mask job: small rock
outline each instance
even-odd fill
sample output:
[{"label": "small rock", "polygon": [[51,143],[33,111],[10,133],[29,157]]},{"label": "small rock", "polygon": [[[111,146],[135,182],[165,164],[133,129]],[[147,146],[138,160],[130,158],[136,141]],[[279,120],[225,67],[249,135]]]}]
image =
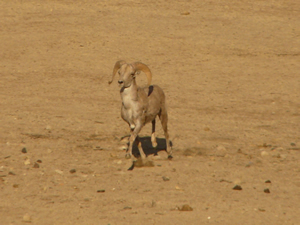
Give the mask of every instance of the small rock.
[{"label": "small rock", "polygon": [[30,165],[31,163],[29,158],[27,158],[24,163],[26,165]]},{"label": "small rock", "polygon": [[98,191],[97,189],[97,193],[104,193],[106,191],[103,189],[99,189]]},{"label": "small rock", "polygon": [[26,213],[23,217],[23,221],[26,222],[31,222],[32,220],[31,216],[30,215]]},{"label": "small rock", "polygon": [[182,12],[181,15],[190,15],[190,12],[186,11],[184,12]]},{"label": "small rock", "polygon": [[263,212],[267,211],[266,210],[262,208],[258,208],[259,211]]},{"label": "small rock", "polygon": [[20,151],[23,153],[27,153],[27,149],[25,147]]},{"label": "small rock", "polygon": [[177,186],[174,188],[179,191],[184,191],[181,187]]},{"label": "small rock", "polygon": [[77,172],[76,171],[76,169],[72,169],[68,172],[73,173]]},{"label": "small rock", "polygon": [[47,125],[45,129],[47,130],[51,130],[53,128],[49,125]]},{"label": "small rock", "polygon": [[55,172],[61,175],[63,175],[63,171],[62,171],[58,169],[56,169]]},{"label": "small rock", "polygon": [[262,158],[263,157],[269,156],[269,153],[266,151],[262,151],[261,154]]},{"label": "small rock", "polygon": [[193,208],[188,205],[189,204],[184,204],[180,209],[179,207],[179,211],[193,211]]},{"label": "small rock", "polygon": [[270,180],[266,180],[265,183],[271,183],[271,181]]},{"label": "small rock", "polygon": [[95,146],[94,150],[102,150],[104,149],[100,146]]},{"label": "small rock", "polygon": [[239,185],[235,185],[233,188],[233,190],[242,190],[242,187]]},{"label": "small rock", "polygon": [[19,186],[19,184],[13,184],[14,189],[15,188],[18,188]]},{"label": "small rock", "polygon": [[253,165],[253,161],[252,163],[251,161],[247,163],[245,167],[251,167],[249,166]]},{"label": "small rock", "polygon": [[42,163],[42,160],[38,159],[40,160],[37,160],[37,163]]},{"label": "small rock", "polygon": [[220,179],[219,182],[222,182],[231,183],[233,182],[228,180],[222,179]]},{"label": "small rock", "polygon": [[273,155],[272,153],[272,157],[277,158],[281,158],[281,157],[280,153],[276,153],[276,151]]},{"label": "small rock", "polygon": [[131,210],[133,208],[129,206],[126,206],[122,209],[127,210]]},{"label": "small rock", "polygon": [[210,128],[209,127],[205,127],[204,130],[205,131],[210,131]]},{"label": "small rock", "polygon": [[118,156],[116,154],[112,153],[109,155],[113,158],[117,158]]},{"label": "small rock", "polygon": [[40,167],[38,163],[36,161],[33,166],[33,168],[39,168]]},{"label": "small rock", "polygon": [[124,145],[119,148],[119,149],[123,151],[123,150],[127,150],[128,146],[127,148],[127,145]]},{"label": "small rock", "polygon": [[265,194],[266,193],[270,193],[270,191],[267,187],[266,189],[264,189]]},{"label": "small rock", "polygon": [[171,179],[168,177],[164,176],[162,177],[163,181],[169,181]]},{"label": "small rock", "polygon": [[8,175],[16,175],[13,171],[9,171]]},{"label": "small rock", "polygon": [[291,146],[296,146],[296,144],[294,143],[290,143]]}]

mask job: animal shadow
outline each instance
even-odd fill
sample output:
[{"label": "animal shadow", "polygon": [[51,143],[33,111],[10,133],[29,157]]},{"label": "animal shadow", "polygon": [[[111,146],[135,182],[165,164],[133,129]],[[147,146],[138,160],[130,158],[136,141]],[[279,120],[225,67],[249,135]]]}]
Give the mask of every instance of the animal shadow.
[{"label": "animal shadow", "polygon": [[[157,155],[159,151],[166,151],[166,139],[164,138],[156,138],[157,144],[158,145],[154,148],[153,148],[151,140],[151,137],[147,136],[145,137],[140,137],[142,148],[146,156],[153,154],[153,155]],[[132,154],[137,158],[141,157],[139,152],[138,147],[134,141],[132,152]],[[170,146],[172,147],[173,145],[171,141],[170,142]]]}]

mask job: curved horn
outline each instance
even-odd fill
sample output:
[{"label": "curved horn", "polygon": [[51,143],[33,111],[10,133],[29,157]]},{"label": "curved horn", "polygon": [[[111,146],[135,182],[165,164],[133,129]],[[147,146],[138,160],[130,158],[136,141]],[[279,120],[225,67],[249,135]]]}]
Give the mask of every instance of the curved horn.
[{"label": "curved horn", "polygon": [[121,60],[119,62],[118,60],[115,64],[114,69],[113,67],[113,72],[111,81],[107,82],[110,84],[112,83],[115,75],[122,65],[126,63],[125,61]]},{"label": "curved horn", "polygon": [[131,65],[135,68],[136,71],[142,71],[146,74],[148,82],[149,87],[150,86],[152,78],[152,74],[150,70],[147,65],[144,64],[140,62],[136,62]]}]

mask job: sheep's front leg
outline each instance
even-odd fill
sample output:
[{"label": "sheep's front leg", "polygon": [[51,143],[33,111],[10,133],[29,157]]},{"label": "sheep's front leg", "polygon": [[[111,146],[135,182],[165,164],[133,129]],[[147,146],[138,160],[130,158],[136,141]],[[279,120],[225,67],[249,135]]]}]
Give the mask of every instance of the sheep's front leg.
[{"label": "sheep's front leg", "polygon": [[132,150],[134,141],[136,141],[136,143],[138,147],[140,154],[143,160],[145,158],[145,154],[142,149],[140,139],[139,141],[138,135],[142,127],[141,123],[137,123],[136,126],[130,126],[132,130],[131,137],[130,135],[129,142],[129,149],[128,147],[129,152],[127,153],[125,157],[127,158],[131,158],[133,161]]}]

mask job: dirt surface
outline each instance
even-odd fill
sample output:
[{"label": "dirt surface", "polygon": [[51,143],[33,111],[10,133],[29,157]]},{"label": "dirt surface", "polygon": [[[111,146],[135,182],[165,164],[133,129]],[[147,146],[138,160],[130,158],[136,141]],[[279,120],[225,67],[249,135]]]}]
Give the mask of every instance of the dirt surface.
[{"label": "dirt surface", "polygon": [[[119,224],[298,224],[300,219],[300,74],[300,2],[295,0],[261,1],[230,0],[226,1],[122,1],[62,1],[13,0],[0,2],[0,217],[0,224]],[[117,82],[107,85],[115,62],[121,59],[131,62],[140,61],[149,66],[153,74],[153,83],[162,87],[166,93],[169,116],[169,131],[173,146],[174,159],[169,161],[164,150],[165,142],[161,126],[157,122],[158,155],[154,155],[149,140],[151,126],[147,125],[141,132],[145,151],[148,155],[149,166],[127,171],[131,164],[130,160],[125,159],[124,142],[120,139],[129,133],[129,128],[120,115],[121,101]],[[142,73],[137,79],[138,84],[145,85],[146,77]]]}]

